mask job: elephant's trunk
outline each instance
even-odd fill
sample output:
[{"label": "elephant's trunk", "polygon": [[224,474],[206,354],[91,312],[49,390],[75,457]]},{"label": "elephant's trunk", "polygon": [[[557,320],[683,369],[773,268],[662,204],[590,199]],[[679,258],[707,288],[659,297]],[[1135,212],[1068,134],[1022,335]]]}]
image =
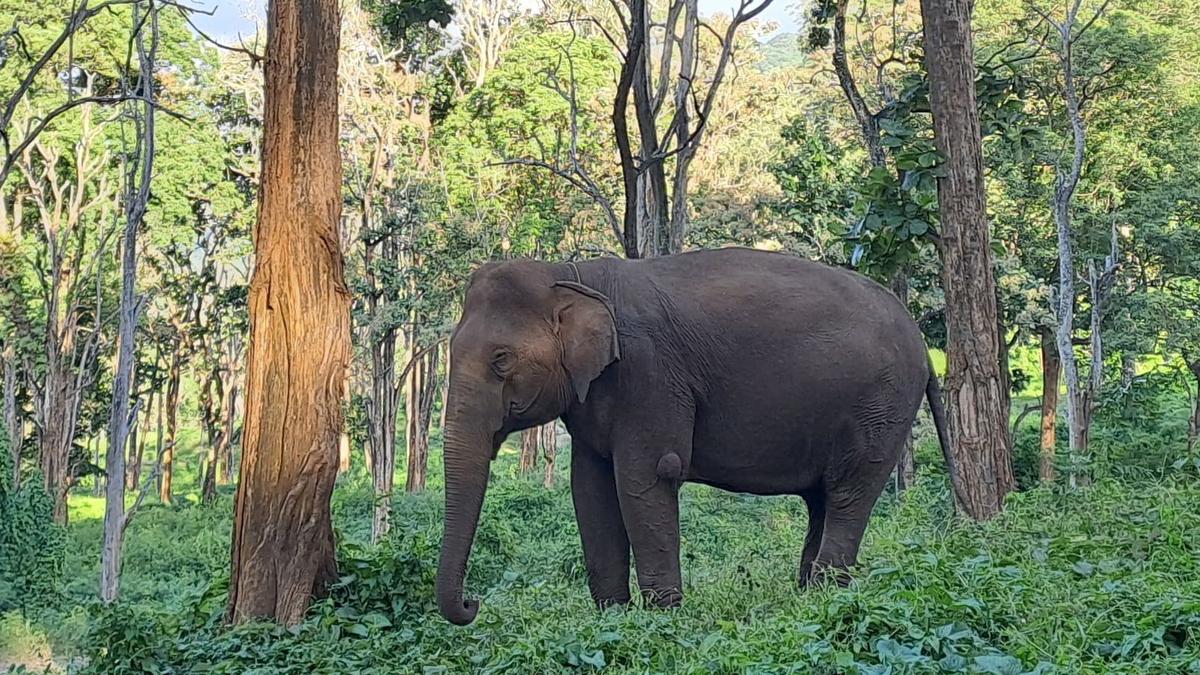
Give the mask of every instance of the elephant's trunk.
[{"label": "elephant's trunk", "polygon": [[444,448],[445,482],[445,510],[444,531],[436,584],[436,594],[440,613],[449,621],[457,625],[465,625],[474,621],[480,604],[475,599],[464,599],[464,585],[468,560],[476,531],[489,476],[492,437],[485,433],[471,434],[465,438],[461,428],[462,420],[451,418],[447,425]]}]

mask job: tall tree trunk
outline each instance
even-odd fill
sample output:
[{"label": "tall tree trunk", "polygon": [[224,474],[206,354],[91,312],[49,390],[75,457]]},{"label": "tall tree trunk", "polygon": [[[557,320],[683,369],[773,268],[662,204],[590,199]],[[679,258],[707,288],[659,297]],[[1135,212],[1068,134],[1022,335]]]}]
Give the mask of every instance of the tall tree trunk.
[{"label": "tall tree trunk", "polygon": [[[896,482],[897,492],[902,492],[912,486],[915,476],[915,463],[913,453],[912,433],[906,436],[896,470]],[[908,277],[906,269],[900,268],[894,273],[890,281],[891,290],[905,307],[908,308]]]},{"label": "tall tree trunk", "polygon": [[72,392],[75,381],[62,362],[73,349],[54,355],[47,369],[45,393],[44,414],[39,432],[39,467],[43,476],[44,488],[53,500],[53,519],[57,524],[67,525],[68,470],[69,459],[77,425],[78,407],[74,402],[76,395]]},{"label": "tall tree trunk", "polygon": [[396,339],[394,330],[389,330],[372,345],[372,391],[368,403],[368,463],[372,478],[374,509],[372,523],[372,541],[378,541],[388,533],[392,494],[394,483],[398,390],[395,382],[396,372],[395,353]]},{"label": "tall tree trunk", "polygon": [[[87,446],[89,449],[89,456],[91,456],[93,465],[100,466],[100,440],[98,435],[87,440]],[[101,473],[97,472],[93,474],[93,496],[98,498],[103,495],[103,482]]]},{"label": "tall tree trunk", "polygon": [[1191,455],[1200,441],[1200,360],[1189,361],[1187,365],[1194,377],[1197,389],[1195,399],[1193,402],[1193,410],[1189,422],[1187,441],[1187,453]]},{"label": "tall tree trunk", "polygon": [[330,501],[337,470],[339,437],[344,423],[341,405],[350,356],[350,295],[345,283],[339,233],[342,177],[338,130],[338,83],[339,11],[337,0],[269,0],[267,23],[263,158],[259,214],[255,234],[256,263],[250,290],[250,324],[242,469],[236,497],[228,616],[235,622],[266,616],[288,625],[300,623],[314,595],[318,595],[337,578]]},{"label": "tall tree trunk", "polygon": [[[131,419],[127,434],[127,442],[124,450],[125,454],[124,467],[125,472],[123,479],[126,483],[126,490],[133,489],[129,482],[131,467],[133,463],[133,455],[136,454],[138,445],[143,434],[135,416]],[[133,369],[132,378],[129,389],[131,397],[137,397],[137,393],[139,388],[137,367],[135,362]]]},{"label": "tall tree trunk", "polygon": [[210,427],[208,448],[201,487],[201,499],[203,504],[210,504],[215,501],[218,470],[218,466],[223,452],[227,445],[227,440],[232,430],[228,423],[222,428],[221,418],[228,419],[227,385],[230,375],[218,365],[217,371],[210,374],[209,379],[216,396],[211,395],[206,405],[205,415],[210,418],[206,424]]},{"label": "tall tree trunk", "polygon": [[23,440],[22,424],[16,398],[18,377],[15,348],[11,345],[6,345],[2,356],[4,373],[3,394],[5,428],[11,460],[12,479],[12,486],[14,490],[20,486],[20,463]]},{"label": "tall tree trunk", "polygon": [[929,77],[936,146],[944,160],[945,175],[937,180],[942,232],[939,250],[942,260],[946,310],[948,368],[946,386],[950,442],[968,503],[959,504],[972,519],[985,520],[1001,512],[1005,495],[1014,488],[1008,430],[1009,411],[1003,408],[1003,379],[999,370],[1000,339],[990,241],[985,204],[980,127],[975,95],[975,77],[969,0],[922,0],[926,67]]},{"label": "tall tree trunk", "polygon": [[221,468],[219,484],[228,485],[233,483],[234,475],[234,468],[236,464],[234,456],[238,445],[236,441],[238,437],[238,420],[242,417],[241,385],[240,374],[235,373],[231,380],[231,388],[229,398],[229,408],[227,412],[227,418],[229,436],[226,448],[221,457]]},{"label": "tall tree trunk", "polygon": [[1039,479],[1044,482],[1053,482],[1055,478],[1056,453],[1057,414],[1060,380],[1060,361],[1054,334],[1051,330],[1044,328],[1041,331],[1041,348],[1042,380]]},{"label": "tall tree trunk", "polygon": [[544,486],[547,488],[553,488],[556,457],[557,453],[557,425],[556,421],[551,421],[542,427],[542,436],[540,440],[542,449],[543,456],[546,462],[544,477]]},{"label": "tall tree trunk", "polygon": [[165,440],[160,450],[160,461],[161,469],[158,477],[159,499],[164,504],[171,504],[174,461],[177,437],[177,416],[181,381],[182,337],[177,334],[172,351],[172,359],[169,367],[165,406],[166,424]]},{"label": "tall tree trunk", "polygon": [[534,472],[537,468],[538,457],[540,442],[540,428],[534,427],[523,431],[521,438],[521,447],[519,457],[519,471],[521,475],[526,475]]},{"label": "tall tree trunk", "polygon": [[437,390],[438,348],[435,347],[425,354],[414,368],[414,372],[418,374],[408,395],[417,399],[416,409],[412,411],[408,426],[408,472],[406,486],[407,492],[417,492],[425,489],[427,477],[429,438],[429,430],[432,417],[432,410]]},{"label": "tall tree trunk", "polygon": [[142,464],[144,459],[144,451],[150,431],[155,399],[161,397],[160,393],[152,390],[148,394],[140,423],[135,426],[136,440],[131,437],[128,453],[128,457],[126,469],[126,490],[136,490],[140,481]]},{"label": "tall tree trunk", "polygon": [[[106,491],[100,584],[102,602],[111,603],[118,599],[124,534],[129,517],[125,505],[126,455],[137,412],[129,408],[134,392],[136,357],[134,341],[141,301],[136,294],[138,233],[144,217],[150,194],[154,155],[154,104],[148,99],[139,110],[136,103],[133,109],[134,126],[139,134],[134,154],[139,163],[130,165],[126,173],[126,218],[122,247],[122,281],[118,312],[119,317],[116,371],[114,377],[106,459]],[[149,26],[153,34],[147,51],[142,27],[140,5],[132,7],[132,18],[139,61],[139,76],[137,89],[152,97],[158,28],[156,8],[150,4]]]}]

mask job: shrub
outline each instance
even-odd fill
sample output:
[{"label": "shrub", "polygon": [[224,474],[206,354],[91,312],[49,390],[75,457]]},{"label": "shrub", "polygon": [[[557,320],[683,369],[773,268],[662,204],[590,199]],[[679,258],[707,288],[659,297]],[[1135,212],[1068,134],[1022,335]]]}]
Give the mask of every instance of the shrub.
[{"label": "shrub", "polygon": [[8,482],[11,475],[10,455],[6,447],[0,447],[0,552],[0,611],[16,608],[25,609],[41,607],[57,602],[62,585],[66,542],[65,530],[53,522],[53,502],[42,486],[40,476],[27,476],[15,490]]}]

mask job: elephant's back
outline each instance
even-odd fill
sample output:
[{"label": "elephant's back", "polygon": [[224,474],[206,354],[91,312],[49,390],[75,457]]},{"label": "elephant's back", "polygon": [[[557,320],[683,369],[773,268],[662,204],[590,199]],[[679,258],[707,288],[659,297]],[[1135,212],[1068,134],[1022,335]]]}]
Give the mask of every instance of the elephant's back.
[{"label": "elephant's back", "polygon": [[801,345],[811,351],[847,355],[880,355],[879,350],[899,356],[905,350],[924,360],[924,345],[920,332],[904,307],[887,288],[857,273],[790,255],[742,248],[727,248],[694,252],[644,261],[647,273],[659,291],[670,298],[674,310],[688,320],[700,314],[701,329],[706,325],[715,329],[714,335],[738,349],[756,345],[767,347],[776,342]]}]

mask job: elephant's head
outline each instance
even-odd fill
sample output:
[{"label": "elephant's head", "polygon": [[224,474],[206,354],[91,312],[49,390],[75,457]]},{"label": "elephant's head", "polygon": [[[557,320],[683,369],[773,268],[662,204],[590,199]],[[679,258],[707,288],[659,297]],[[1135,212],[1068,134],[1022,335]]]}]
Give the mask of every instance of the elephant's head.
[{"label": "elephant's head", "polygon": [[478,601],[463,599],[466,568],[487,485],[490,466],[507,434],[549,422],[564,413],[574,400],[584,401],[591,382],[620,355],[613,309],[606,296],[578,282],[559,280],[552,265],[529,261],[489,263],[474,273],[467,290],[462,317],[451,338],[444,452],[446,502],[444,535],[435,590],[441,614],[448,620],[461,626],[472,622],[478,610]]}]

